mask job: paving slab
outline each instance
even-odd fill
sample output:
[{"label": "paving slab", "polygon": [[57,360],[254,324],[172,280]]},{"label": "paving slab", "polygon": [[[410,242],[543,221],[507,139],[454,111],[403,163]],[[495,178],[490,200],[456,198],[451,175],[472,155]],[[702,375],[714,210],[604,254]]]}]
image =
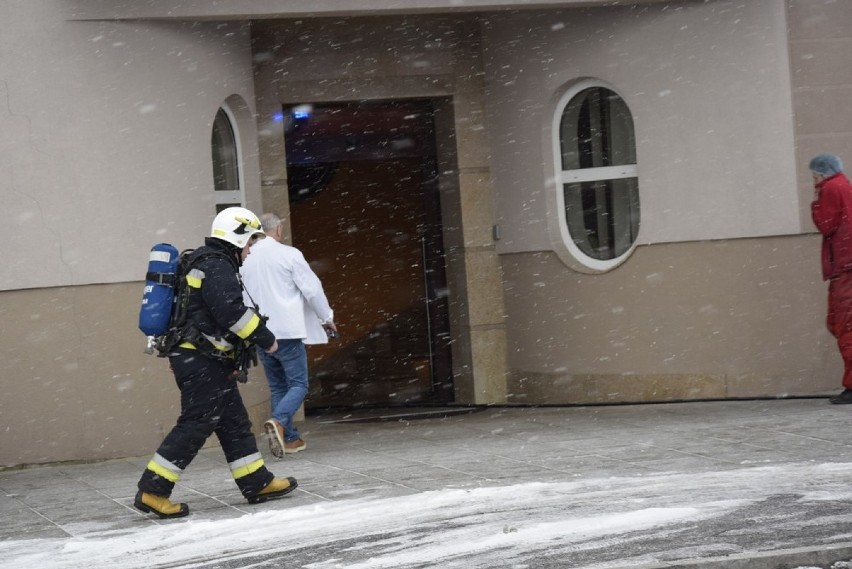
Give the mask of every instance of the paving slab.
[{"label": "paving slab", "polygon": [[189,503],[192,515],[180,520],[159,520],[132,508],[136,482],[149,457],[130,457],[88,464],[57,464],[0,470],[0,554],[4,569],[64,569],[79,566],[85,556],[88,569],[302,567],[317,569],[408,567],[631,569],[775,569],[829,566],[852,555],[852,406],[832,406],[822,398],[586,407],[503,407],[394,417],[331,413],[308,417],[301,429],[309,449],[280,460],[270,456],[263,439],[259,445],[269,468],[279,476],[297,476],[301,486],[287,498],[252,506],[241,499],[219,448],[205,448],[186,471],[172,498]]}]

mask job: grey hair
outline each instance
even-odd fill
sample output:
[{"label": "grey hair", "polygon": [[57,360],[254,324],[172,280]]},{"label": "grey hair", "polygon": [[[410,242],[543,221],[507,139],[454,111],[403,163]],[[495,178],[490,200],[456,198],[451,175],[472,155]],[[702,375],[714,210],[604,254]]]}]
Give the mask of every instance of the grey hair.
[{"label": "grey hair", "polygon": [[281,219],[273,213],[268,212],[264,213],[260,216],[260,221],[264,232],[268,234],[273,233],[276,229],[281,223]]}]

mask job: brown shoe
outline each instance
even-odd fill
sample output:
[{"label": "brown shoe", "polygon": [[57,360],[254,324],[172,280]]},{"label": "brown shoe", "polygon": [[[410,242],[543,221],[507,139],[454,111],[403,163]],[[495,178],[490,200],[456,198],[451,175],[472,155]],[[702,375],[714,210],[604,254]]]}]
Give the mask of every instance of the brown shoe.
[{"label": "brown shoe", "polygon": [[289,454],[296,453],[306,449],[306,444],[303,440],[299,438],[289,442],[285,442],[284,447],[284,453]]},{"label": "brown shoe", "polygon": [[143,492],[141,490],[135,495],[134,507],[145,513],[154,513],[161,518],[175,518],[187,516],[189,512],[188,504],[183,503],[173,503],[165,496],[161,496]]},{"label": "brown shoe", "polygon": [[274,419],[269,419],[264,424],[264,429],[267,435],[270,451],[275,458],[283,458],[285,453],[285,431],[283,425]]},{"label": "brown shoe", "polygon": [[256,495],[247,499],[250,504],[256,504],[265,502],[270,499],[278,498],[288,494],[297,488],[298,484],[295,478],[289,477],[285,479],[275,478]]}]

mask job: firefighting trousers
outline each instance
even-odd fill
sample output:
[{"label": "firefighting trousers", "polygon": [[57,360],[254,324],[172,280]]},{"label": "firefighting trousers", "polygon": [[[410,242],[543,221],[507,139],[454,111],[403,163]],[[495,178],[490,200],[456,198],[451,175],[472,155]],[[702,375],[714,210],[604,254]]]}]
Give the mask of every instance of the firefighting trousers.
[{"label": "firefighting trousers", "polygon": [[175,484],[211,434],[217,435],[236,484],[246,498],[252,497],[272,481],[274,476],[266,467],[257,447],[249,418],[232,373],[232,368],[226,363],[199,355],[195,350],[178,349],[176,354],[169,358],[181,396],[181,412],[176,424],[165,438],[144,471],[137,487],[145,492],[169,497]]},{"label": "firefighting trousers", "polygon": [[844,371],[842,386],[846,389],[852,390],[852,272],[845,272],[830,281],[829,287],[827,321],[828,329],[836,339],[838,347],[844,363]]}]

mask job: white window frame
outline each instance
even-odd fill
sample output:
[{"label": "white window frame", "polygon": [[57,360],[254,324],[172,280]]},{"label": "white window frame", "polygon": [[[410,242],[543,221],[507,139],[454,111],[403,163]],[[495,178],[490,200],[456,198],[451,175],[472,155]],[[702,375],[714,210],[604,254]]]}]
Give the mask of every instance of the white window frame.
[{"label": "white window frame", "polygon": [[578,247],[571,236],[565,214],[564,184],[630,178],[638,178],[638,164],[568,170],[562,170],[562,148],[560,130],[563,114],[569,102],[582,91],[594,87],[600,87],[612,91],[625,100],[618,90],[606,82],[596,79],[587,78],[572,83],[558,99],[553,115],[551,127],[551,145],[553,152],[554,177],[555,185],[549,190],[555,192],[556,204],[555,211],[551,211],[551,223],[557,226],[560,239],[555,245],[563,247],[568,254],[568,259],[564,254],[558,255],[573,269],[583,273],[594,274],[610,271],[626,261],[634,251],[638,243],[638,236],[624,253],[612,259],[602,260],[590,257]]},{"label": "white window frame", "polygon": [[223,103],[217,110],[222,110],[225,114],[230,124],[234,137],[234,145],[236,153],[237,175],[238,190],[226,191],[213,189],[214,197],[214,207],[227,204],[238,204],[243,208],[245,205],[245,186],[244,173],[243,154],[239,128],[239,124],[235,115],[227,103]]}]

